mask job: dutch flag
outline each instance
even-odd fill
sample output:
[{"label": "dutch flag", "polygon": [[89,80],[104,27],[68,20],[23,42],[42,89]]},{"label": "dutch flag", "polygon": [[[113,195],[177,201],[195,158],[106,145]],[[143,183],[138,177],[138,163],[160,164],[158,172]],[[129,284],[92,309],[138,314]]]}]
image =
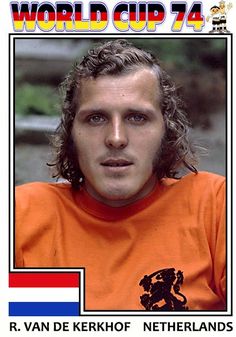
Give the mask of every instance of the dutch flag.
[{"label": "dutch flag", "polygon": [[77,316],[80,314],[79,295],[79,286],[80,274],[73,272],[11,272],[9,275],[10,299],[9,306],[9,316]]}]

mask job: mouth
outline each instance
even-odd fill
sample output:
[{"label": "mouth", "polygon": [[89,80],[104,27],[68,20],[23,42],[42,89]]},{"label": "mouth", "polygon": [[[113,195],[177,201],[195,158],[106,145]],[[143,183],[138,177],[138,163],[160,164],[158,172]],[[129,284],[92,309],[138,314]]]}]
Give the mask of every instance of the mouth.
[{"label": "mouth", "polygon": [[102,166],[110,168],[118,168],[127,167],[133,165],[133,163],[132,162],[125,159],[108,159],[101,163]]}]

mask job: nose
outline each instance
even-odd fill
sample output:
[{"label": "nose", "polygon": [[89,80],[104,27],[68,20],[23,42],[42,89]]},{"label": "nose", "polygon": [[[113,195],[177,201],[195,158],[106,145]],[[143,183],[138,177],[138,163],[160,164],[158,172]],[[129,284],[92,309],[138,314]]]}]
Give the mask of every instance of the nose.
[{"label": "nose", "polygon": [[118,116],[116,116],[111,121],[108,126],[108,128],[105,142],[107,147],[112,148],[121,149],[126,147],[128,143],[127,131],[125,125],[124,121]]}]

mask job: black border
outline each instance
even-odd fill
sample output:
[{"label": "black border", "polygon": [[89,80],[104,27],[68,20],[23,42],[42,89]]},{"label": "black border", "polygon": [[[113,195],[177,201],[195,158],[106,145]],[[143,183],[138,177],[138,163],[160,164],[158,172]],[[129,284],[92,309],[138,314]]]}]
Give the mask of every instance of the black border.
[{"label": "black border", "polygon": [[[226,205],[228,205],[228,193],[230,190],[231,202],[231,224],[230,228],[231,236],[231,275],[230,279],[231,287],[231,294],[230,303],[231,311],[227,313],[215,314],[207,314],[208,311],[214,312],[214,310],[200,311],[202,310],[190,310],[187,315],[169,312],[163,313],[157,313],[139,310],[84,310],[82,314],[80,309],[80,316],[88,316],[97,317],[101,316],[108,317],[115,317],[119,316],[128,317],[161,317],[165,316],[172,317],[213,317],[226,317],[233,316],[233,193],[232,189],[233,175],[233,141],[232,137],[233,131],[233,46],[233,35],[231,33],[218,36],[213,38],[226,40],[226,56],[227,60],[226,67],[226,85],[225,89],[226,123],[226,152],[225,156],[226,164]],[[71,33],[66,34],[60,33],[19,33],[9,33],[8,49],[9,55],[9,112],[9,174],[9,249],[9,272],[15,273],[16,271],[23,273],[21,268],[10,269],[11,261],[16,262],[11,255],[11,235],[15,236],[15,225],[11,234],[11,207],[16,208],[11,203],[11,199],[15,200],[15,188],[13,191],[13,195],[11,198],[11,192],[14,185],[11,175],[11,171],[13,173],[13,180],[15,176],[15,140],[11,145],[11,137],[15,137],[15,112],[13,116],[13,130],[11,130],[11,111],[14,111],[11,106],[11,96],[14,106],[15,100],[15,39],[29,39],[28,36],[32,36],[32,39],[37,38],[54,38],[60,36],[60,38],[92,38],[95,36],[101,39],[122,37],[123,38],[135,38],[139,39],[148,36],[155,38],[183,38],[189,38],[196,36],[199,38],[212,38],[212,34],[196,33],[180,33],[176,34],[168,33],[145,33],[105,33],[81,33],[77,34]],[[32,267],[27,269],[25,273],[32,271],[32,273],[36,272],[46,272],[48,271],[53,273],[58,272],[69,272],[79,273],[79,269],[84,271],[83,276],[83,281],[85,285],[85,267],[67,268],[38,268]],[[231,133],[231,151],[230,155],[231,159],[230,163],[231,183],[230,187],[227,177],[228,169],[228,120],[229,112],[231,115],[231,125],[230,129]],[[228,284],[229,278],[228,274],[229,266],[229,262],[227,248],[227,242],[229,226],[228,225],[228,212],[226,212],[226,278],[227,282],[226,287],[226,307],[228,307]],[[230,94],[231,102],[231,111],[228,111],[228,106],[230,102],[228,102],[228,72],[229,66],[231,66],[231,90]],[[80,307],[83,302],[83,309],[85,306],[85,289],[83,289],[84,298],[80,298]],[[230,65],[228,63],[228,43],[230,43]],[[11,146],[13,145],[13,164],[11,161]],[[11,75],[11,60],[13,57],[13,67]],[[11,51],[11,37],[13,37],[12,41],[13,45],[13,51]],[[13,93],[11,93],[11,84],[13,84]],[[194,312],[200,312],[203,314],[194,314]],[[89,314],[89,312],[96,312],[96,314]],[[12,220],[15,222],[15,213]],[[109,314],[108,312],[114,312],[114,314]],[[11,163],[14,169],[11,170]],[[120,312],[127,312],[121,315]],[[133,313],[130,315],[126,313],[131,312]],[[135,311],[140,314],[135,315]]]}]

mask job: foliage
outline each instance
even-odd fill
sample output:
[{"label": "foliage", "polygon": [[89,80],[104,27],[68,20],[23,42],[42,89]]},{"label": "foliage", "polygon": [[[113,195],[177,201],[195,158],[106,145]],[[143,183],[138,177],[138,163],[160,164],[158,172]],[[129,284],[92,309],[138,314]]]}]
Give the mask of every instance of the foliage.
[{"label": "foliage", "polygon": [[15,96],[15,108],[16,114],[23,115],[28,115],[32,114],[37,115],[57,115],[59,110],[58,107],[58,97],[55,89],[51,87],[46,85],[32,84],[25,83],[23,84],[16,85]]},{"label": "foliage", "polygon": [[199,71],[214,67],[223,69],[225,66],[225,54],[226,40],[224,39],[200,38],[202,39],[194,38],[160,38],[158,39],[132,39],[133,43],[142,48],[150,50],[152,52],[161,60],[164,67],[178,70],[191,71],[197,70]]}]

